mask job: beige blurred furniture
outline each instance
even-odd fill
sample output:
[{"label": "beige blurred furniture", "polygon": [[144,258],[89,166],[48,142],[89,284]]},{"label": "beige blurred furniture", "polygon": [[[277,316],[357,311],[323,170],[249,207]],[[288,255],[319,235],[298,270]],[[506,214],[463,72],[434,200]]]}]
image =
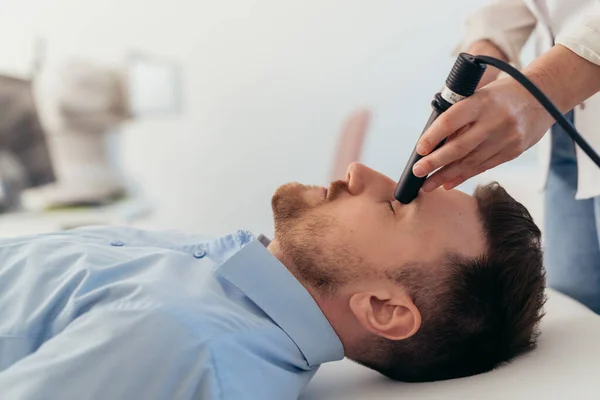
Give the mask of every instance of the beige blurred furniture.
[{"label": "beige blurred furniture", "polygon": [[353,162],[360,161],[360,157],[371,118],[371,112],[366,109],[359,109],[351,114],[344,123],[338,137],[338,141],[334,156],[334,159],[329,177],[330,181],[340,180],[344,180],[346,176],[346,168]]}]

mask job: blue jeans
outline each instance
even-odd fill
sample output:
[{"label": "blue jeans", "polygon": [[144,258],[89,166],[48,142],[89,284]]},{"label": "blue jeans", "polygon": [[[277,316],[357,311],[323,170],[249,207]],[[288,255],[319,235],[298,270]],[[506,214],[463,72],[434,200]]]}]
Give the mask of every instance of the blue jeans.
[{"label": "blue jeans", "polygon": [[[577,162],[575,154],[575,144],[561,127],[555,124],[552,129],[552,155],[545,197],[545,262],[548,286],[561,292],[579,301],[595,312],[600,314],[600,197],[583,200],[574,200],[577,187]],[[573,122],[573,111],[566,115]]]}]

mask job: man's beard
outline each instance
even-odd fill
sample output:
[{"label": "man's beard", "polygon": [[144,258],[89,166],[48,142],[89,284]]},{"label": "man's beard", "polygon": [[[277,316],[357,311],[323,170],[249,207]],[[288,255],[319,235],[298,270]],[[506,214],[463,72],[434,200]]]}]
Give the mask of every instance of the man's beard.
[{"label": "man's beard", "polygon": [[321,211],[324,206],[340,197],[344,193],[348,193],[348,184],[344,181],[336,181],[331,184],[327,193],[326,198],[314,204],[310,204],[302,195],[311,188],[297,183],[292,183],[284,185],[277,190],[272,199],[272,205],[275,227],[275,237],[285,258],[288,262],[287,268],[300,279],[322,294],[332,294],[336,288],[348,281],[353,269],[348,261],[350,257],[339,238],[331,237],[336,224],[335,219]]}]

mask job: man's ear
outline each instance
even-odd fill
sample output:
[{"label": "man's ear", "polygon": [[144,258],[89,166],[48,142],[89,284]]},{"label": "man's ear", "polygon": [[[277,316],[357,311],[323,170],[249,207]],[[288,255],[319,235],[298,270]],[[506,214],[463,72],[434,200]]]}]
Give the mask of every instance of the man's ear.
[{"label": "man's ear", "polygon": [[421,314],[409,295],[402,291],[392,291],[385,289],[377,291],[372,291],[355,293],[350,297],[349,304],[351,310],[359,322],[364,328],[373,333],[391,340],[401,340],[409,338],[417,332],[420,327],[421,321]]}]

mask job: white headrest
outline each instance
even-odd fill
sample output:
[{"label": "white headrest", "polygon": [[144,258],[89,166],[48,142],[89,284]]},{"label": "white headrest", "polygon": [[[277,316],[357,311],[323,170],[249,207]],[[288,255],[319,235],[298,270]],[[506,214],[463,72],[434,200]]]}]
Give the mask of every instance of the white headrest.
[{"label": "white headrest", "polygon": [[307,400],[325,399],[330,400],[342,399],[347,400],[430,399],[473,400],[490,399],[600,399],[600,317],[577,302],[555,291],[548,290],[548,301],[546,305],[546,313],[541,326],[542,333],[536,350],[515,360],[511,363],[491,372],[467,378],[430,383],[409,384],[391,381],[377,373],[347,360],[323,365],[300,399]]}]

